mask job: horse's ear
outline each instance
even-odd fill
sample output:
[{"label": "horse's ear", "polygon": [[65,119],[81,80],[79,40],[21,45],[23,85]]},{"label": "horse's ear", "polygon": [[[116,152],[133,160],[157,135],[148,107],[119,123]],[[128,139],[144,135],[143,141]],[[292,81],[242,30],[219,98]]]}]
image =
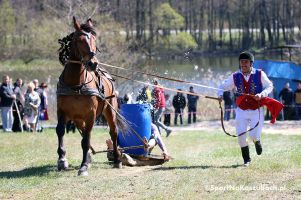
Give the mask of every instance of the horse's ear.
[{"label": "horse's ear", "polygon": [[74,16],[73,17],[74,28],[79,31],[80,29],[80,25]]},{"label": "horse's ear", "polygon": [[93,24],[91,19],[90,17],[87,21],[87,24],[91,27],[93,27]]}]

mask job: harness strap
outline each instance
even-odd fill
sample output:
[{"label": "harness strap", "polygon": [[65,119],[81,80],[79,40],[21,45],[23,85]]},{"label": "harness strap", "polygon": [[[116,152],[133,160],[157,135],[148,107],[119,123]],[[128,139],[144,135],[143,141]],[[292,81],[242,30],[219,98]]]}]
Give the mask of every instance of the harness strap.
[{"label": "harness strap", "polygon": [[67,63],[74,63],[79,64],[83,64],[83,62],[81,61],[71,60],[67,60]]},{"label": "harness strap", "polygon": [[110,99],[115,97],[115,95],[112,95],[105,97],[105,99]]}]

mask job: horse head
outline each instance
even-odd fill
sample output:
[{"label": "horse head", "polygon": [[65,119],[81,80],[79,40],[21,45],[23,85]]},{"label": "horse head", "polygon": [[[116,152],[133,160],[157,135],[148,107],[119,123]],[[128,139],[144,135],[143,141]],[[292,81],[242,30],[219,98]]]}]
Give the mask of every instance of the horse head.
[{"label": "horse head", "polygon": [[97,60],[95,57],[97,49],[96,44],[96,33],[91,19],[88,19],[86,23],[80,25],[78,21],[77,21],[75,17],[73,17],[73,22],[75,30],[72,41],[73,53],[71,52],[73,55],[74,59],[79,61],[83,64],[85,65],[88,70],[95,70],[97,66]]}]

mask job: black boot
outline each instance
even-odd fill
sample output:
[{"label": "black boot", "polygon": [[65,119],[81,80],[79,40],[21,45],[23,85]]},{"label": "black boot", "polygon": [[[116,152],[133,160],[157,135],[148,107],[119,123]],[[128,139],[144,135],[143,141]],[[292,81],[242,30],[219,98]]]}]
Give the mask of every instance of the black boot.
[{"label": "black boot", "polygon": [[251,161],[250,155],[249,152],[249,147],[247,146],[245,147],[243,147],[241,148],[242,156],[244,160],[244,166],[249,166],[249,165]]},{"label": "black boot", "polygon": [[261,155],[262,151],[262,146],[260,142],[260,140],[259,140],[255,142],[255,147],[257,155]]}]

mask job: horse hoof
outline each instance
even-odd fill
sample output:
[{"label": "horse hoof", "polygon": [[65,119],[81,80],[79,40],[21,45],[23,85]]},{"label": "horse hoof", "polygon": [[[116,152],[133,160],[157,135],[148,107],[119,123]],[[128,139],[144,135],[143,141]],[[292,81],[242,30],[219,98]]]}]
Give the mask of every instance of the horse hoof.
[{"label": "horse hoof", "polygon": [[122,169],[122,162],[118,162],[120,163],[114,163],[113,167],[114,165],[114,168]]},{"label": "horse hoof", "polygon": [[63,158],[64,159],[59,159],[57,163],[58,172],[59,171],[68,169],[69,165],[67,159]]},{"label": "horse hoof", "polygon": [[88,165],[84,164],[85,165],[82,165],[78,171],[77,175],[80,176],[88,176]]},{"label": "horse hoof", "polygon": [[79,170],[78,172],[78,176],[88,176],[88,171],[83,171]]},{"label": "horse hoof", "polygon": [[85,165],[81,167],[78,172],[78,176],[88,176],[88,170],[87,172],[88,166]]}]

